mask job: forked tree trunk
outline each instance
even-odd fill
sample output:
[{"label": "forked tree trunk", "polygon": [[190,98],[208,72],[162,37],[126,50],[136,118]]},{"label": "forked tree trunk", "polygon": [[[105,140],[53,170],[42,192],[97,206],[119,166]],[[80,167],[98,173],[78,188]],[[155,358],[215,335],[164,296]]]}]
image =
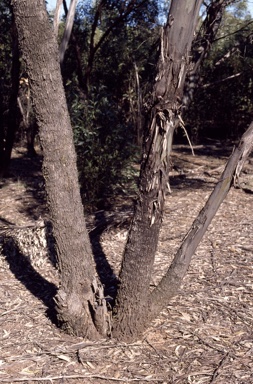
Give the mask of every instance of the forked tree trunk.
[{"label": "forked tree trunk", "polygon": [[[247,157],[253,146],[253,122],[229,160],[225,170],[209,199],[186,236],[165,276],[154,290],[150,293],[150,281],[160,227],[162,219],[166,186],[173,133],[180,115],[180,105],[185,76],[187,68],[189,51],[199,7],[201,2],[189,1],[172,1],[168,24],[165,29],[162,41],[161,54],[157,79],[154,89],[154,104],[152,108],[152,117],[148,132],[144,143],[145,149],[142,163],[140,185],[140,194],[124,255],[120,275],[120,284],[114,314],[113,335],[121,339],[130,340],[139,335],[168,303],[177,292],[188,269],[191,259],[207,228],[230,189],[234,173],[237,177],[243,162]],[[176,26],[172,21],[177,20]],[[193,13],[189,15],[190,8]]]},{"label": "forked tree trunk", "polygon": [[[120,275],[121,284],[117,298],[113,333],[117,338],[128,339],[138,336],[148,322],[154,319],[176,291],[188,267],[191,258],[207,227],[230,188],[233,173],[237,176],[241,169],[243,162],[252,148],[253,126],[252,124],[229,161],[221,179],[200,215],[197,219],[179,250],[169,270],[155,290],[149,294],[149,286],[161,222],[168,179],[169,159],[173,134],[180,111],[180,102],[192,39],[201,1],[197,0],[173,0],[167,26],[164,31],[157,80],[154,88],[150,122],[145,140],[140,183],[140,195],[126,248]],[[44,154],[43,169],[58,257],[61,283],[56,299],[58,318],[64,329],[73,334],[94,339],[100,335],[106,336],[107,326],[107,314],[102,288],[97,280],[80,197],[75,153],[69,116],[61,78],[57,44],[47,17],[44,0],[12,0],[21,49],[30,81],[32,97]]]},{"label": "forked tree trunk", "polygon": [[13,0],[12,5],[19,37],[19,42],[30,83],[31,93],[43,151],[43,173],[46,185],[46,189],[54,235],[56,242],[61,284],[56,299],[58,318],[64,329],[73,334],[94,338],[98,336],[96,328],[103,316],[96,318],[96,314],[104,311],[104,303],[102,299],[98,301],[97,297],[99,289],[94,279],[96,275],[92,257],[92,253],[86,228],[79,188],[75,152],[70,121],[61,76],[58,48],[54,34],[48,19],[44,0]]},{"label": "forked tree trunk", "polygon": [[177,125],[186,73],[188,67],[190,50],[202,0],[172,0],[167,24],[163,30],[161,41],[161,49],[157,77],[154,87],[151,104],[151,118],[147,126],[146,136],[144,138],[144,150],[141,167],[139,196],[123,259],[120,275],[120,283],[114,313],[113,335],[120,338],[131,339],[140,333],[145,325],[145,317],[148,310],[147,302],[152,271],[163,214],[165,195],[168,188],[169,164],[173,134]]}]

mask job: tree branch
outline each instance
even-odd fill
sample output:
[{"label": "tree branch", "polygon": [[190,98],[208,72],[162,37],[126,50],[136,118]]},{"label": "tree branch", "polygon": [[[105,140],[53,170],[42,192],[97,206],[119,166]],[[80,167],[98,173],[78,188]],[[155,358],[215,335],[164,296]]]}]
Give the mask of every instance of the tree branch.
[{"label": "tree branch", "polygon": [[57,0],[55,11],[53,23],[54,32],[57,37],[58,34],[59,23],[60,15],[60,11],[62,4],[63,0]]},{"label": "tree branch", "polygon": [[238,77],[242,75],[242,72],[239,72],[235,74],[227,77],[223,79],[210,83],[204,85],[203,84],[201,88],[208,88],[214,85],[220,84],[227,81]]},{"label": "tree branch", "polygon": [[105,31],[100,38],[96,45],[94,42],[94,38],[98,23],[99,18],[102,12],[102,10],[106,3],[106,0],[101,0],[99,5],[95,14],[94,21],[92,25],[92,29],[91,33],[89,54],[88,63],[86,70],[85,76],[86,92],[88,89],[89,78],[92,70],[94,58],[96,53],[103,43],[108,36],[112,31],[115,28],[121,23],[126,20],[126,19],[133,10],[137,9],[143,5],[148,0],[144,0],[135,6],[136,0],[133,0],[129,2],[124,12],[120,12],[118,16],[114,19],[109,27]]},{"label": "tree branch", "polygon": [[64,33],[60,46],[59,50],[60,56],[60,64],[62,65],[64,58],[65,53],[67,48],[71,33],[74,21],[75,11],[77,3],[78,0],[72,0],[70,4],[70,7],[67,16],[67,18]]},{"label": "tree branch", "polygon": [[193,42],[192,47],[191,63],[190,63],[185,85],[183,100],[183,109],[185,110],[189,105],[193,98],[194,93],[199,83],[199,74],[201,66],[204,60],[208,54],[214,41],[221,23],[225,8],[233,2],[232,0],[212,0],[207,7],[207,12],[206,17],[202,24],[196,37]]},{"label": "tree branch", "polygon": [[223,202],[229,191],[233,182],[237,182],[242,168],[253,147],[253,121],[242,137],[240,142],[229,159],[220,179],[203,208],[194,222],[176,254],[166,274],[155,289],[151,293],[148,300],[146,321],[149,322],[162,310],[162,306],[166,306],[171,298],[176,294],[186,273],[193,255],[195,251],[222,202]]}]

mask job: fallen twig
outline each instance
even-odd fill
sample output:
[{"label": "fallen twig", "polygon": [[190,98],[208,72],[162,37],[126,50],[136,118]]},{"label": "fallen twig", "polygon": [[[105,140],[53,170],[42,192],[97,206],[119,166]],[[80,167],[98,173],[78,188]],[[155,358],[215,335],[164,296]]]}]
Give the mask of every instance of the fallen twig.
[{"label": "fallen twig", "polygon": [[156,381],[157,382],[162,382],[165,380],[153,377],[147,376],[149,377],[123,378],[108,377],[100,375],[93,374],[95,375],[61,375],[57,376],[39,377],[25,377],[19,378],[1,379],[1,383],[23,382],[40,381],[50,381],[57,380],[78,379],[99,379],[108,381],[125,382],[137,382],[141,381],[152,382]]},{"label": "fallen twig", "polygon": [[227,352],[222,358],[216,368],[215,368],[209,383],[213,383],[217,376],[218,376],[220,368],[223,366],[225,361],[228,357],[229,356],[229,352]]}]

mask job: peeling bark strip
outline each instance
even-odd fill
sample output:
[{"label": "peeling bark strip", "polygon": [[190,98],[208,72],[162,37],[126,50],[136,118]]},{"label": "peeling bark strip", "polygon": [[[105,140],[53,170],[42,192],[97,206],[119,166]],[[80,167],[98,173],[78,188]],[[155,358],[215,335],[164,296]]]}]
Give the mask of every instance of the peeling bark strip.
[{"label": "peeling bark strip", "polygon": [[61,77],[58,48],[56,38],[49,22],[44,0],[12,0],[12,5],[19,37],[20,46],[31,86],[31,93],[43,151],[43,173],[46,185],[47,197],[56,245],[61,283],[59,291],[55,300],[58,318],[63,328],[72,334],[94,338],[99,335],[93,322],[99,322],[96,318],[96,311],[104,308],[103,303],[98,302],[93,287],[96,274],[93,262],[91,248],[85,222],[79,188],[72,129],[68,112],[64,90]]},{"label": "peeling bark strip", "polygon": [[161,226],[166,192],[168,187],[169,165],[173,135],[175,129],[178,123],[178,116],[180,112],[181,101],[192,41],[202,0],[172,0],[167,24],[164,29],[161,40],[161,50],[156,80],[152,94],[149,121],[146,126],[146,134],[144,138],[144,150],[141,167],[139,191],[139,198],[136,205],[136,209],[125,250],[120,275],[120,284],[114,314],[113,335],[120,338],[130,339],[142,332],[145,321],[144,317],[147,311],[147,301],[153,265]]},{"label": "peeling bark strip", "polygon": [[163,309],[165,304],[176,294],[186,273],[193,255],[196,249],[203,237],[208,227],[220,206],[226,197],[233,182],[238,183],[239,174],[246,160],[253,148],[253,121],[242,137],[240,142],[229,159],[219,181],[210,196],[203,209],[202,209],[182,243],[172,262],[171,266],[164,277],[150,295],[148,301],[147,307],[149,310],[146,314],[146,319],[149,321],[153,320],[159,312]]}]

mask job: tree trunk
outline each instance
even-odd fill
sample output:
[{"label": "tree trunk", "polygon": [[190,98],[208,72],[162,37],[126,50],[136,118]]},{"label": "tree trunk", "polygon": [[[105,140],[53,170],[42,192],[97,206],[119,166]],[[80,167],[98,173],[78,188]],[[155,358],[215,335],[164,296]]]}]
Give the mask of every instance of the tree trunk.
[{"label": "tree trunk", "polygon": [[[137,139],[136,142],[139,147],[141,146],[142,140],[142,130],[143,126],[142,115],[142,95],[140,86],[140,82],[138,68],[135,62],[134,64],[135,78],[136,99],[136,107],[132,108],[132,112],[134,115],[134,120],[136,128],[136,135]],[[134,111],[136,108],[136,112]]]},{"label": "tree trunk", "polygon": [[60,18],[61,8],[63,0],[57,0],[55,10],[53,22],[53,26],[55,35],[58,36],[58,31]]},{"label": "tree trunk", "polygon": [[[178,287],[188,267],[191,258],[207,227],[230,188],[233,173],[237,177],[246,158],[252,148],[253,126],[252,124],[229,161],[221,179],[181,246],[169,270],[158,286],[150,293],[150,281],[162,218],[168,180],[169,162],[173,133],[178,121],[185,76],[189,60],[189,53],[201,1],[189,0],[173,0],[167,24],[164,30],[157,78],[152,95],[149,124],[145,138],[140,180],[140,195],[125,251],[120,274],[120,284],[114,314],[113,335],[119,338],[128,340],[138,335],[168,302]],[[61,283],[56,299],[56,307],[59,321],[64,329],[69,333],[93,339],[107,334],[108,322],[106,306],[102,287],[96,276],[88,234],[86,229],[78,182],[78,177],[72,131],[60,72],[59,55],[55,36],[48,20],[44,0],[12,0],[13,9],[18,32],[20,45],[29,78],[32,98],[44,156],[43,163],[43,171],[54,235],[56,242]]]},{"label": "tree trunk", "polygon": [[79,188],[75,152],[70,121],[61,77],[58,47],[53,31],[48,19],[44,0],[31,1],[27,0],[13,0],[12,4],[19,37],[20,46],[30,82],[31,92],[43,153],[43,174],[45,179],[47,196],[56,244],[61,284],[56,299],[56,308],[59,321],[63,328],[70,333],[90,338],[98,337],[97,327],[105,333],[105,328],[98,322],[104,320],[105,303],[101,297],[101,289],[95,278],[96,274],[88,234],[86,228]]},{"label": "tree trunk", "polygon": [[168,188],[169,164],[173,134],[177,125],[186,73],[188,67],[190,50],[202,0],[172,0],[167,23],[163,31],[161,42],[161,49],[157,76],[151,102],[150,118],[144,140],[144,151],[142,161],[140,179],[139,196],[123,259],[120,275],[120,283],[114,313],[113,335],[119,338],[130,339],[136,337],[143,329],[145,325],[145,316],[148,311],[147,302],[152,271],[162,220],[164,206],[165,194]]},{"label": "tree trunk", "polygon": [[67,16],[66,23],[62,40],[60,46],[59,50],[60,60],[60,64],[63,65],[64,58],[67,48],[71,34],[71,33],[73,26],[75,14],[77,3],[78,0],[71,0],[70,6],[68,11]]},{"label": "tree trunk", "polygon": [[15,139],[15,135],[17,130],[17,102],[19,86],[20,65],[18,43],[17,33],[16,28],[13,21],[12,30],[12,56],[11,79],[12,86],[9,101],[9,109],[7,119],[7,131],[6,135],[2,134],[0,140],[1,138],[0,151],[0,177],[4,177],[8,175],[8,170],[11,158],[11,155]]},{"label": "tree trunk", "polygon": [[188,70],[185,85],[183,100],[183,110],[186,111],[193,98],[194,93],[199,85],[200,75],[200,71],[202,67],[202,63],[209,53],[218,31],[221,24],[222,20],[225,10],[234,0],[212,0],[207,6],[206,17],[193,41],[191,53],[191,61]]},{"label": "tree trunk", "polygon": [[143,0],[139,2],[135,0],[131,0],[127,2],[122,7],[119,12],[116,7],[114,12],[113,10],[112,14],[116,12],[116,16],[110,18],[110,24],[107,29],[103,32],[98,41],[96,41],[98,36],[101,34],[101,29],[97,35],[97,29],[99,25],[99,21],[103,18],[103,11],[105,7],[109,7],[106,0],[100,0],[96,6],[94,16],[93,22],[91,28],[91,34],[89,40],[89,45],[88,58],[87,65],[85,70],[83,82],[84,86],[83,90],[86,97],[87,97],[89,92],[90,86],[90,80],[94,64],[95,56],[97,52],[104,42],[116,27],[122,23],[127,21],[128,16],[133,12],[135,12],[148,0]]}]

